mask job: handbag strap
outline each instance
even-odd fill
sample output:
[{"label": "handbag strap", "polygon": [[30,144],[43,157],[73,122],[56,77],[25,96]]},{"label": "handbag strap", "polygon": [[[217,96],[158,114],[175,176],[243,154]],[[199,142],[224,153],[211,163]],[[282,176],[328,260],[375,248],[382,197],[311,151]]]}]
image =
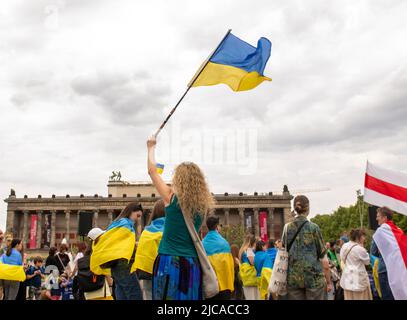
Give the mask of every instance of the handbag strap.
[{"label": "handbag strap", "polygon": [[207,257],[201,257],[201,255],[199,255],[199,252],[204,251],[202,243],[195,228],[193,224],[192,219],[189,219],[181,209],[182,215],[183,217],[190,235],[193,242],[196,250],[198,254],[199,261],[202,269],[208,269],[208,271],[212,269],[212,267]]},{"label": "handbag strap", "polygon": [[63,268],[64,272],[66,271],[66,267],[63,263],[59,255],[59,253],[55,254],[57,255],[57,257]]},{"label": "handbag strap", "polygon": [[352,249],[358,245],[359,244],[356,244],[352,246],[348,251],[344,259],[344,263],[346,266],[346,261],[349,254],[352,250]]},{"label": "handbag strap", "polygon": [[299,233],[303,227],[308,221],[307,219],[306,221],[302,223],[295,233],[293,238],[288,245],[287,250],[287,252],[289,252],[293,244]]}]

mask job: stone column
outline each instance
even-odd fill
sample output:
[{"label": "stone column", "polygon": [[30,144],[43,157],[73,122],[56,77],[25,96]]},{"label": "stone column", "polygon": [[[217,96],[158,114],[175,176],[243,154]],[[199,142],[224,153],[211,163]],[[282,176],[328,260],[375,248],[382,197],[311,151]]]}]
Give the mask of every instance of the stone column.
[{"label": "stone column", "polygon": [[229,216],[229,208],[225,208],[224,210],[225,224],[228,229],[230,225]]},{"label": "stone column", "polygon": [[[14,233],[14,227],[15,211],[11,210],[7,210],[7,216],[6,229],[6,233]],[[13,235],[16,236],[18,235]]]},{"label": "stone column", "polygon": [[37,233],[36,244],[36,248],[39,249],[41,248],[42,232],[42,226],[43,216],[43,212],[42,210],[38,210],[37,213]]},{"label": "stone column", "polygon": [[274,208],[268,208],[267,227],[268,225],[268,235],[270,239],[274,239],[275,241],[274,223]]},{"label": "stone column", "polygon": [[92,226],[94,227],[97,227],[98,225],[98,217],[99,211],[97,208],[95,211],[94,209],[93,222]]},{"label": "stone column", "polygon": [[244,218],[244,208],[240,208],[238,209],[239,211],[240,224],[243,231],[245,231]]},{"label": "stone column", "polygon": [[253,210],[254,214],[254,219],[253,223],[255,232],[255,236],[256,238],[260,236],[260,233],[259,230],[260,232],[259,228],[260,230],[259,223],[259,212],[258,208],[254,208]]},{"label": "stone column", "polygon": [[66,232],[65,237],[68,242],[68,244],[70,243],[70,239],[68,238],[70,238],[69,233],[70,235],[70,215],[71,211],[69,210],[65,210],[66,227]]},{"label": "stone column", "polygon": [[57,246],[56,245],[56,214],[56,210],[51,210],[51,245],[50,243],[51,247]]},{"label": "stone column", "polygon": [[291,208],[289,207],[285,207],[283,210],[283,226],[287,223],[292,221],[293,219],[293,217],[291,213]]},{"label": "stone column", "polygon": [[23,212],[23,233],[22,240],[24,249],[25,248],[27,248],[28,230],[28,217],[29,211],[25,210]]},{"label": "stone column", "polygon": [[[78,209],[77,214],[77,229],[75,230],[79,230],[80,215],[80,212]],[[79,235],[77,232],[77,236],[79,240]]]},{"label": "stone column", "polygon": [[107,211],[108,215],[108,218],[109,224],[112,223],[113,219],[113,211],[112,209],[108,209]]}]

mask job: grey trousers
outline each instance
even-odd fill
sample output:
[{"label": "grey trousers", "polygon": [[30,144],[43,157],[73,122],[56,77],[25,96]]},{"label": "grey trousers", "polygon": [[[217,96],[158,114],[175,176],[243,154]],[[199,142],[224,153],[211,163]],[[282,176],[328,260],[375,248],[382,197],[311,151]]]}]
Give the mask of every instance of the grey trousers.
[{"label": "grey trousers", "polygon": [[17,296],[19,290],[20,282],[18,281],[6,280],[2,280],[3,292],[4,295],[3,300],[15,300]]},{"label": "grey trousers", "polygon": [[142,288],[143,296],[144,300],[152,300],[152,280],[140,280],[140,283]]},{"label": "grey trousers", "polygon": [[325,292],[325,288],[323,287],[321,288],[310,289],[302,288],[294,289],[288,288],[287,292],[287,296],[288,300],[326,300],[327,297]]}]

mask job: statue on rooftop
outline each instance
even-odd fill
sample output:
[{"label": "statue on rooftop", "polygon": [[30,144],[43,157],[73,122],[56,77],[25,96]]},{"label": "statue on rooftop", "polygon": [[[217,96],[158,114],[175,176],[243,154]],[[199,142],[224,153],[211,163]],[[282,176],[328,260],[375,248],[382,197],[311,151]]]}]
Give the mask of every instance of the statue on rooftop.
[{"label": "statue on rooftop", "polygon": [[121,172],[119,171],[115,172],[117,171],[112,171],[112,175],[110,176],[109,177],[109,181],[121,181]]}]

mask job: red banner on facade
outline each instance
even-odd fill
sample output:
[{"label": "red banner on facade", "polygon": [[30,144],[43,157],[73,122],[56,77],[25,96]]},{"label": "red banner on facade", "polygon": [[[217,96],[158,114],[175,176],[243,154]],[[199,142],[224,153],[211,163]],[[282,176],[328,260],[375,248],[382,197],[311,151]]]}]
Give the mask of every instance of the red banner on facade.
[{"label": "red banner on facade", "polygon": [[259,213],[260,234],[261,240],[265,242],[269,241],[268,240],[267,229],[267,212],[263,211]]},{"label": "red banner on facade", "polygon": [[34,215],[31,215],[30,233],[30,237],[29,248],[32,249],[36,248],[37,227],[37,224],[38,218],[36,214],[32,214]]}]

